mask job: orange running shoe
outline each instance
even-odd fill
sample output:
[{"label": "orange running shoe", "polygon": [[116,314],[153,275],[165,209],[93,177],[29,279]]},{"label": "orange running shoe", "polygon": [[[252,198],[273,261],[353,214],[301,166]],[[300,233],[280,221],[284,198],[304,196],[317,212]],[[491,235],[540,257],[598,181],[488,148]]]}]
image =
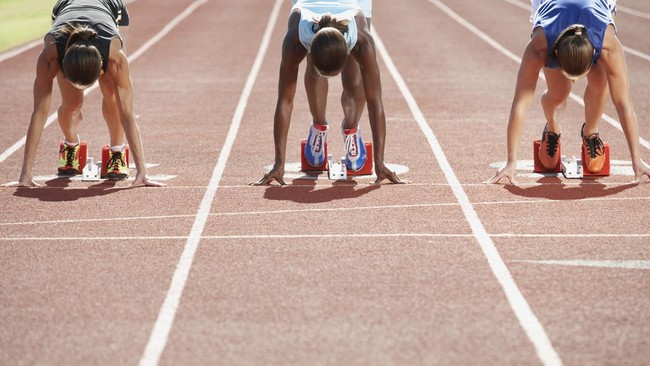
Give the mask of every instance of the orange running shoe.
[{"label": "orange running shoe", "polygon": [[582,148],[584,152],[585,161],[584,164],[587,170],[592,173],[599,173],[602,169],[604,165],[606,156],[605,155],[605,150],[604,145],[598,134],[600,133],[593,133],[586,137],[584,135],[584,129],[585,125],[584,123],[581,129],[581,134],[583,142]]},{"label": "orange running shoe", "polygon": [[72,147],[68,146],[65,142],[63,146],[59,152],[58,169],[58,174],[64,176],[73,176],[79,173],[79,157],[80,145],[78,144]]},{"label": "orange running shoe", "polygon": [[548,130],[548,124],[546,124],[542,135],[541,142],[539,148],[538,154],[541,164],[548,170],[554,170],[557,166],[559,162],[560,157],[558,153],[560,145],[560,138],[561,134],[557,134]]}]

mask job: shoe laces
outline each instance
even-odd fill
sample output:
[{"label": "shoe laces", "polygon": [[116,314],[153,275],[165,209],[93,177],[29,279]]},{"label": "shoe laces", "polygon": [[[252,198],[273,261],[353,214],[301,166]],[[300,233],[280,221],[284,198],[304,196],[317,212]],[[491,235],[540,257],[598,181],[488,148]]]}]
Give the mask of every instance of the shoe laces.
[{"label": "shoe laces", "polygon": [[112,170],[119,170],[121,165],[124,165],[122,154],[123,153],[119,151],[117,152],[111,152],[111,156],[107,163],[107,166],[111,167]]},{"label": "shoe laces", "polygon": [[357,135],[358,134],[354,133],[352,134],[346,135],[345,140],[345,144],[344,142],[346,152],[351,156],[356,156],[358,152],[358,142]]},{"label": "shoe laces", "polygon": [[588,149],[589,157],[594,158],[597,156],[601,156],[604,151],[604,145],[602,141],[599,136],[599,133],[591,133],[585,140]]},{"label": "shoe laces", "polygon": [[546,152],[547,152],[549,156],[553,157],[557,151],[559,145],[559,141],[561,134],[557,134],[553,132],[548,131],[546,134],[547,145],[546,146]]},{"label": "shoe laces", "polygon": [[315,131],[317,132],[312,135],[312,152],[317,152],[321,151],[321,149],[323,142],[323,135],[326,133],[323,131],[317,130]]},{"label": "shoe laces", "polygon": [[66,166],[72,166],[74,162],[75,154],[75,150],[76,146],[69,146],[66,144],[63,145],[65,146],[61,149],[60,154],[66,153]]}]

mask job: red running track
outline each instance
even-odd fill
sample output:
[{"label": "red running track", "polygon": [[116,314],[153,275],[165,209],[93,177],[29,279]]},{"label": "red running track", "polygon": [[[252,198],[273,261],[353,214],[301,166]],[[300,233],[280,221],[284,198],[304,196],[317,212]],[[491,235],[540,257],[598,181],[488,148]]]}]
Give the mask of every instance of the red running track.
[{"label": "red running track", "polygon": [[[131,62],[138,119],[151,175],[169,184],[163,189],[129,189],[129,182],[86,182],[52,179],[60,133],[55,123],[44,131],[34,172],[46,186],[39,189],[0,188],[0,218],[0,363],[5,364],[468,364],[565,364],[569,365],[644,364],[649,358],[650,264],[648,214],[650,184],[629,185],[629,155],[623,134],[603,119],[599,132],[610,144],[617,171],[607,178],[576,180],[530,174],[531,146],[545,121],[537,98],[528,115],[520,153],[519,186],[482,184],[505,158],[505,132],[518,64],[505,54],[521,55],[531,29],[525,0],[375,1],[372,20],[379,37],[384,104],[388,121],[386,161],[403,170],[400,176],[413,184],[371,186],[372,178],[362,177],[346,182],[331,182],[322,175],[313,180],[294,170],[299,160],[299,141],[307,133],[309,114],[303,87],[299,87],[289,136],[287,186],[251,187],[247,183],[260,178],[273,162],[272,127],[280,53],[290,2],[261,1],[137,0],[129,5],[133,21],[127,35],[127,54],[145,51]],[[25,134],[32,106],[31,91],[38,48],[0,62],[0,83],[3,132],[0,137],[0,182],[16,181],[20,172],[22,147],[8,152]],[[650,45],[645,38],[649,24],[650,4],[641,0],[621,0],[617,25],[626,53],[641,138],[650,141],[649,111]],[[99,91],[87,95],[81,134],[96,157],[108,137],[101,115]],[[571,100],[563,124],[564,153],[578,155],[582,107]],[[340,121],[340,86],[335,78],[330,87],[329,119]],[[329,148],[336,154],[342,150],[342,140],[332,133]],[[169,23],[174,27],[154,44],[149,43]],[[197,8],[177,23],[170,23],[192,5]],[[361,126],[368,139],[370,126],[364,117]],[[649,147],[642,147],[642,158],[650,162]],[[580,96],[585,85],[578,83],[573,91]],[[605,114],[618,120],[610,104]],[[538,82],[538,97],[546,87]],[[58,105],[55,90],[52,113]]]}]

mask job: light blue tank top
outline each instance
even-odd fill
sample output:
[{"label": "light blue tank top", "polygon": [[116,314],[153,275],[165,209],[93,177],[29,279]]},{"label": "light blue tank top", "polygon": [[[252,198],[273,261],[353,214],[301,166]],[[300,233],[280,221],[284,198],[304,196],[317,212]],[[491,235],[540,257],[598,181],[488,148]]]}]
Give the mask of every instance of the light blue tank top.
[{"label": "light blue tank top", "polygon": [[607,0],[546,0],[538,8],[533,29],[539,27],[543,27],[546,38],[548,47],[548,54],[546,67],[555,68],[559,66],[557,62],[552,59],[553,46],[560,33],[569,26],[576,24],[580,24],[585,26],[587,30],[587,35],[590,41],[593,45],[596,51],[593,58],[593,62],[597,61],[601,54],[605,33],[609,24],[614,24]]},{"label": "light blue tank top", "polygon": [[292,12],[297,9],[301,14],[301,19],[299,25],[299,38],[303,46],[310,52],[311,42],[317,30],[314,26],[318,22],[313,19],[319,19],[322,14],[328,13],[332,14],[332,17],[338,20],[349,20],[348,31],[344,35],[348,47],[348,51],[351,51],[357,43],[358,31],[355,19],[356,14],[361,10],[357,0],[339,0],[335,1],[313,0],[297,0],[292,8]]}]

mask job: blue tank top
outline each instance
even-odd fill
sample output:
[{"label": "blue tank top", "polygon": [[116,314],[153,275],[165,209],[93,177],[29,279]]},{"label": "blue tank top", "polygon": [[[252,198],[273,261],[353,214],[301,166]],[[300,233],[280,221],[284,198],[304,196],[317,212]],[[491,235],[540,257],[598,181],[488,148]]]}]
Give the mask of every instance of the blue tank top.
[{"label": "blue tank top", "polygon": [[587,35],[595,50],[593,61],[595,63],[601,55],[605,33],[609,24],[614,24],[607,0],[546,0],[538,8],[533,29],[541,26],[544,30],[548,47],[547,51],[548,53],[546,67],[553,68],[559,67],[557,61],[554,61],[552,56],[554,44],[561,32],[568,27],[575,24],[580,24],[585,26]]}]

